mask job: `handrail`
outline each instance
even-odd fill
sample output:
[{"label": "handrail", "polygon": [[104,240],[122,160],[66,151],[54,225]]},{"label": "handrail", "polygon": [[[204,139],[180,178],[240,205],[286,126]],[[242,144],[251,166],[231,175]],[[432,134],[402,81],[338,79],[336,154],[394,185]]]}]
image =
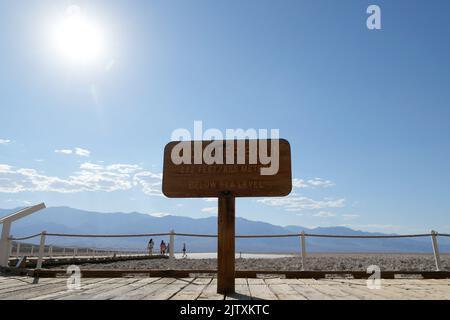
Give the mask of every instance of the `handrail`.
[{"label": "handrail", "polygon": [[[63,237],[71,237],[102,238],[117,238],[138,237],[161,236],[168,236],[172,234],[177,236],[196,237],[201,237],[216,238],[217,234],[205,234],[183,233],[167,233],[157,233],[135,234],[76,234],[54,233],[46,233],[46,236]],[[394,238],[427,237],[434,235],[431,233],[414,234],[394,235],[344,235],[322,234],[304,233],[304,237],[339,238],[365,238],[369,239]],[[251,235],[236,235],[236,238],[271,238],[294,237],[300,237],[302,233],[295,233],[293,234],[273,234]],[[9,240],[26,240],[40,236],[41,233],[36,234],[25,237],[13,237]],[[441,236],[450,237],[450,234],[436,233],[437,236]]]},{"label": "handrail", "polygon": [[160,236],[166,236],[171,234],[169,233],[160,233],[138,234],[74,234],[54,233],[46,233],[47,236],[64,237],[77,237],[98,238],[108,238],[113,237],[117,238],[138,237]]},{"label": "handrail", "polygon": [[31,239],[37,237],[41,235],[41,233],[36,233],[38,234],[34,234],[29,236],[16,238],[12,237],[8,238],[11,240],[26,240]]},{"label": "handrail", "polygon": [[360,235],[339,235],[319,234],[306,234],[305,232],[305,236],[313,237],[334,238],[374,238],[372,239],[380,238],[401,238],[422,237],[427,237],[432,235],[430,234],[425,234],[395,235],[370,235],[372,236],[366,235],[368,236]]},{"label": "handrail", "polygon": [[[433,252],[437,271],[441,270],[441,265],[437,237],[439,236],[450,237],[450,234],[440,234],[435,231],[431,231],[431,233],[392,235],[341,235],[323,234],[305,233],[303,230],[301,233],[279,234],[249,235],[237,235],[236,238],[272,238],[295,237],[299,237],[301,241],[301,256],[302,270],[306,270],[305,264],[306,256],[306,237],[329,238],[378,239],[406,238],[421,237],[426,237],[431,236],[433,248]],[[214,238],[218,238],[217,234],[176,233],[173,229],[169,232],[161,233],[129,234],[76,234],[54,233],[47,233],[46,231],[25,237],[17,238],[10,237],[9,240],[25,240],[40,236],[39,254],[37,264],[37,268],[41,268],[44,257],[45,247],[45,239],[47,236],[60,237],[95,238],[118,238],[141,237],[170,236],[170,258],[174,258],[174,248],[175,236],[195,237]],[[19,257],[20,245],[19,241],[16,250],[16,257]],[[52,258],[53,248],[51,245],[48,250]],[[73,256],[78,255],[76,246],[73,250]],[[94,250],[94,255],[96,254],[96,250]],[[31,251],[34,249],[32,245]]]}]

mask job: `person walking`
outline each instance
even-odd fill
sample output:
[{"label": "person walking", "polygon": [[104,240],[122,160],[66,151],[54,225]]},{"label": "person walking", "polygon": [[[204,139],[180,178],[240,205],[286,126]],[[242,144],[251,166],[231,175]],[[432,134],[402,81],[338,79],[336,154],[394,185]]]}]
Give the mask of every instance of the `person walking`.
[{"label": "person walking", "polygon": [[160,254],[163,254],[163,256],[166,252],[166,248],[167,248],[165,243],[164,240],[162,240],[160,246]]},{"label": "person walking", "polygon": [[182,251],[183,253],[182,257],[185,258],[187,257],[186,252],[186,243],[183,243],[183,247]]},{"label": "person walking", "polygon": [[149,241],[147,247],[149,256],[150,255],[152,255],[154,246],[154,242],[152,238]]}]

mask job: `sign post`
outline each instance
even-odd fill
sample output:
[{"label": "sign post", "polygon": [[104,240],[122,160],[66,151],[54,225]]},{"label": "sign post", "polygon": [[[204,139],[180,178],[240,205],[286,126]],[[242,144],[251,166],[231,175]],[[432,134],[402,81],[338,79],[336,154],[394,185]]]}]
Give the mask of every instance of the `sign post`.
[{"label": "sign post", "polygon": [[217,292],[223,294],[234,293],[235,287],[235,206],[235,198],[228,192],[224,192],[218,199],[218,275]]},{"label": "sign post", "polygon": [[226,140],[204,141],[177,141],[167,144],[164,151],[164,161],[162,191],[169,198],[192,198],[213,197],[218,198],[218,276],[217,292],[223,294],[235,293],[235,197],[254,197],[287,196],[291,191],[292,187],[290,146],[288,141],[281,139],[266,139],[264,140]]}]

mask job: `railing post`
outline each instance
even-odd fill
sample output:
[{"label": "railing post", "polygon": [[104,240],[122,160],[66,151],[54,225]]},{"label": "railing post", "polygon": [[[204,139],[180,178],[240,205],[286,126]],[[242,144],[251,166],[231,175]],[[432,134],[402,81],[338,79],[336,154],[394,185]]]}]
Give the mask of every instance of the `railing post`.
[{"label": "railing post", "polygon": [[20,255],[20,242],[16,242],[16,258],[18,259]]},{"label": "railing post", "polygon": [[302,271],[306,270],[305,259],[306,261],[306,244],[305,233],[303,230],[301,233],[301,255],[302,267]]},{"label": "railing post", "polygon": [[46,231],[43,231],[41,234],[40,243],[38,261],[37,259],[36,269],[41,269],[42,267],[43,258],[45,249],[45,243],[46,235]]},{"label": "railing post", "polygon": [[33,256],[34,254],[34,247],[32,244],[30,251],[30,256]]},{"label": "railing post", "polygon": [[8,260],[10,256],[11,258],[13,254],[12,249],[13,251],[13,245],[12,240],[10,240],[8,246]]},{"label": "railing post", "polygon": [[53,246],[50,245],[48,250],[48,254],[50,258],[53,258]]},{"label": "railing post", "polygon": [[11,242],[9,238],[10,236],[10,231],[11,223],[5,221],[2,226],[2,231],[0,241],[0,266],[7,267],[9,263],[10,249],[11,245],[10,244]]},{"label": "railing post", "polygon": [[77,250],[78,252],[77,247],[75,247],[73,251],[73,257],[74,259],[77,255]]},{"label": "railing post", "polygon": [[174,258],[174,245],[175,237],[175,233],[173,229],[171,229],[170,232],[169,254],[170,259],[171,258]]},{"label": "railing post", "polygon": [[63,256],[67,255],[66,254],[66,249],[64,246],[62,253]]},{"label": "railing post", "polygon": [[441,269],[441,264],[437,237],[438,233],[436,231],[432,230],[431,233],[433,247],[434,259],[435,259],[436,271],[440,271]]}]

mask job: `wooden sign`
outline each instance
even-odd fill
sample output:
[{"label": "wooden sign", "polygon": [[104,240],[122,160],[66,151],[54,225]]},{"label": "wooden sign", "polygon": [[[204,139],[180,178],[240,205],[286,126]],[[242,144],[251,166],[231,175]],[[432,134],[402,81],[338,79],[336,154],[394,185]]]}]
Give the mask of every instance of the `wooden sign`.
[{"label": "wooden sign", "polygon": [[[162,188],[163,193],[168,197],[177,198],[218,197],[225,191],[236,197],[287,196],[292,189],[291,166],[291,156],[289,142],[283,139],[276,140],[241,140],[203,141],[192,141],[184,142],[184,147],[178,142],[172,142],[166,145],[164,152],[164,162]],[[210,164],[205,164],[205,159],[209,160]],[[177,161],[173,161],[173,157],[178,157]],[[190,155],[182,154],[189,151]]]},{"label": "wooden sign", "polygon": [[290,146],[287,140],[280,139],[274,140],[233,140],[172,142],[166,145],[164,152],[163,182],[162,189],[164,194],[169,198],[218,197],[218,263],[217,292],[223,294],[232,294],[235,290],[235,197],[287,196],[291,191],[292,187]]}]

